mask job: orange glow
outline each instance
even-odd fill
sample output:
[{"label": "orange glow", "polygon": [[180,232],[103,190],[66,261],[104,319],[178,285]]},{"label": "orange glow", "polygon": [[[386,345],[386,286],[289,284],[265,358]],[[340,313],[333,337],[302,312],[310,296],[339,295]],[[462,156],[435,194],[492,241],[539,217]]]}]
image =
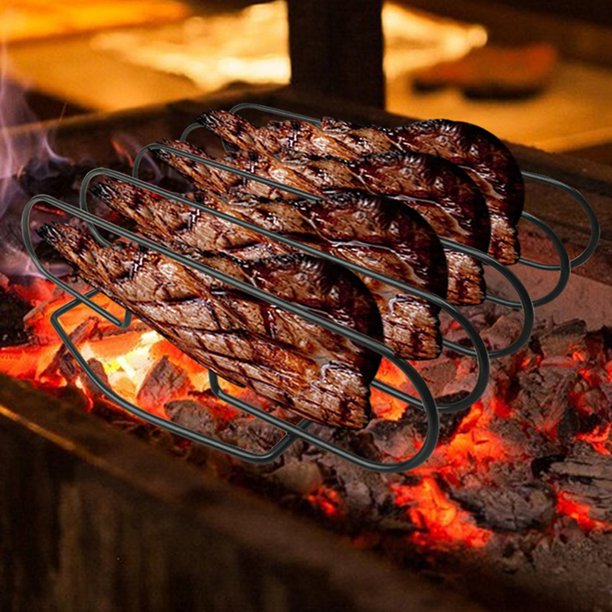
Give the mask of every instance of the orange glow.
[{"label": "orange glow", "polygon": [[[378,417],[393,421],[399,420],[405,411],[406,405],[403,401],[388,395],[375,389],[372,389],[371,402],[373,413]],[[388,384],[409,393],[413,393],[411,385],[404,374],[393,364],[383,358],[376,377]]]},{"label": "orange glow", "polygon": [[581,377],[584,380],[592,386],[598,385],[601,383],[600,378],[597,372],[590,368],[585,367],[579,369],[578,373]]},{"label": "orange glow", "polygon": [[[111,387],[125,399],[161,416],[165,416],[163,406],[143,404],[138,398],[142,384],[151,369],[163,356],[184,372],[187,380],[168,396],[164,398],[166,402],[190,395],[192,390],[206,391],[209,387],[207,371],[159,335],[135,320],[129,330],[122,330],[96,316],[82,305],[62,316],[61,322],[67,333],[72,334],[89,321],[86,337],[76,342],[82,355],[89,361],[94,359],[100,362]],[[0,348],[0,371],[17,378],[30,380],[48,389],[62,388],[72,384],[81,390],[89,407],[93,406],[93,398],[85,382],[86,374],[80,374],[72,383],[55,367],[50,367],[64,347],[50,323],[50,314],[70,299],[58,292],[50,282],[37,279],[28,288],[15,286],[14,293],[36,305],[26,318],[26,324],[30,338],[28,343],[13,347]],[[120,315],[121,311],[109,298],[100,295],[95,298],[96,302],[114,314]],[[228,407],[212,411],[225,418],[232,418],[237,412]],[[233,394],[246,395],[248,391],[223,382],[223,387]]]},{"label": "orange glow", "polygon": [[493,462],[508,461],[512,454],[504,441],[488,428],[492,416],[492,412],[496,410],[505,410],[507,406],[495,397],[486,404],[480,401],[473,405],[468,413],[463,419],[456,433],[448,444],[442,446],[441,449],[444,453],[444,470],[464,468],[475,463],[483,467]]},{"label": "orange glow", "polygon": [[578,363],[583,363],[588,361],[589,357],[589,355],[587,351],[576,350],[572,352],[571,356],[574,361]]},{"label": "orange glow", "polygon": [[581,433],[576,436],[578,440],[584,441],[590,444],[594,450],[601,454],[610,455],[611,453],[608,447],[611,441],[612,424],[610,422],[605,426],[596,427],[592,432],[586,433]]},{"label": "orange glow", "polygon": [[409,486],[397,484],[390,485],[395,498],[395,502],[398,506],[407,508],[407,513],[411,521],[419,531],[409,536],[415,544],[426,547],[432,545],[432,540],[442,545],[460,543],[475,548],[486,546],[492,534],[489,530],[478,527],[473,521],[471,515],[462,509],[443,492],[433,477],[422,477],[421,482],[415,486]]},{"label": "orange glow", "polygon": [[577,522],[584,531],[600,530],[608,531],[612,530],[612,523],[591,518],[590,513],[590,509],[588,505],[578,502],[568,493],[562,491],[557,494],[557,508],[558,512],[568,516]]},{"label": "orange glow", "polygon": [[314,507],[319,509],[328,519],[343,519],[346,515],[346,511],[343,500],[339,494],[335,489],[328,487],[322,485],[306,497],[307,501]]},{"label": "orange glow", "polygon": [[79,33],[111,27],[131,26],[145,24],[165,23],[183,18],[190,12],[185,4],[168,0],[123,0],[119,2],[115,0],[55,0],[51,2],[44,0],[11,0],[3,12],[1,29],[4,40],[8,42],[16,42],[54,36]]}]

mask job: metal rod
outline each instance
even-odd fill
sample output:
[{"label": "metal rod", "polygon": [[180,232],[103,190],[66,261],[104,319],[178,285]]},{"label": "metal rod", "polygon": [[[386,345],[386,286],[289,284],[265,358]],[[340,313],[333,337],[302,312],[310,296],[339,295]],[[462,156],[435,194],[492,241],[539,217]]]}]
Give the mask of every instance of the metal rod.
[{"label": "metal rod", "polygon": [[[79,299],[75,299],[59,308],[50,316],[51,324],[69,351],[92,382],[99,390],[128,412],[145,421],[193,441],[227,453],[246,461],[256,464],[266,464],[276,459],[297,439],[295,435],[287,432],[282,439],[265,453],[259,454],[199,433],[149,412],[128,401],[113,390],[93,369],[86,360],[61,324],[60,317],[83,302]],[[303,430],[312,423],[304,419],[296,426]],[[100,292],[97,290],[91,290],[86,295],[89,300]]]},{"label": "metal rod", "polygon": [[[569,281],[571,274],[571,268],[569,256],[559,236],[542,220],[527,212],[523,212],[522,216],[541,229],[551,241],[557,253],[560,263],[557,267],[559,274],[557,282],[553,288],[543,296],[532,301],[534,307],[538,307],[551,302],[559,296],[563,292]],[[489,296],[488,299],[493,302],[512,308],[519,306],[518,302],[495,296]],[[535,265],[525,264],[530,267],[539,269],[540,265]],[[522,260],[519,260],[520,263],[526,263]]]},{"label": "metal rod", "polygon": [[[570,260],[571,270],[583,264],[593,255],[599,241],[601,233],[601,227],[598,219],[591,205],[581,192],[573,187],[552,177],[531,172],[526,171],[522,171],[523,176],[527,179],[547,185],[565,192],[571,196],[580,206],[587,217],[589,224],[591,233],[587,245],[579,255]],[[560,266],[553,264],[545,264],[535,261],[527,259],[520,259],[521,262],[536,268],[544,270],[559,270]]]},{"label": "metal rod", "polygon": [[223,391],[218,382],[218,376],[211,371],[209,377],[211,389],[218,398],[225,401],[238,408],[300,438],[313,445],[354,463],[364,468],[383,473],[394,472],[401,472],[413,469],[422,463],[421,454],[425,455],[424,449],[430,443],[427,436],[418,452],[412,457],[404,461],[391,463],[384,463],[371,460],[341,448],[322,438],[304,430],[298,431],[297,427],[257,408],[250,404]]},{"label": "metal rod", "polygon": [[[136,157],[132,177],[119,172],[101,168],[89,172],[81,183],[80,210],[49,196],[36,196],[23,208],[22,225],[25,245],[35,265],[43,274],[76,298],[51,314],[52,325],[86,374],[99,389],[125,409],[138,417],[186,438],[254,463],[267,463],[274,460],[299,438],[365,468],[380,472],[404,471],[420,465],[434,450],[439,434],[439,413],[451,413],[466,408],[482,395],[487,383],[489,371],[489,357],[497,357],[513,353],[528,340],[533,325],[534,315],[533,307],[548,303],[562,292],[569,278],[570,270],[588,259],[596,247],[600,232],[599,224],[590,205],[578,190],[549,177],[524,171],[524,177],[564,190],[577,200],[587,215],[591,228],[589,244],[579,256],[570,261],[561,241],[548,225],[533,215],[524,212],[523,217],[546,233],[559,255],[560,264],[551,265],[520,258],[520,263],[543,270],[560,272],[557,284],[549,293],[532,302],[525,287],[506,267],[482,252],[446,239],[441,240],[443,246],[468,254],[498,271],[518,294],[518,301],[487,295],[487,300],[523,311],[523,328],[519,337],[506,347],[487,352],[482,340],[467,318],[440,297],[270,231],[190,200],[139,179],[138,175],[141,162],[149,150],[163,150],[224,171],[280,189],[310,201],[320,200],[318,196],[233,167],[161,144],[154,144],[143,148]],[[420,397],[414,397],[379,380],[373,380],[370,385],[424,411],[428,424],[427,434],[419,450],[407,460],[393,463],[381,463],[354,454],[305,430],[312,422],[305,419],[294,425],[223,391],[219,385],[217,374],[209,370],[211,390],[217,397],[285,432],[285,436],[265,453],[258,454],[193,431],[142,409],[121,397],[94,372],[61,325],[59,317],[83,302],[110,322],[124,328],[130,325],[131,315],[127,309],[122,320],[91,300],[99,291],[94,290],[83,295],[46,270],[36,256],[30,234],[30,218],[34,206],[43,201],[85,221],[93,236],[103,245],[112,244],[101,236],[98,227],[158,252],[257,298],[284,309],[372,350],[393,363],[411,381]],[[479,372],[478,381],[467,397],[454,403],[437,405],[428,387],[412,365],[397,357],[386,345],[365,335],[321,317],[311,310],[284,300],[173,251],[160,244],[93,215],[88,211],[87,192],[92,179],[101,175],[110,176],[195,208],[317,257],[339,264],[359,274],[366,275],[437,305],[452,317],[464,328],[473,345],[473,349],[444,340],[444,346],[463,354],[477,357]],[[318,120],[292,112],[256,104],[245,103],[233,107],[230,112],[238,112],[247,108],[321,125]],[[187,127],[181,136],[183,140],[202,125],[196,122]]]}]

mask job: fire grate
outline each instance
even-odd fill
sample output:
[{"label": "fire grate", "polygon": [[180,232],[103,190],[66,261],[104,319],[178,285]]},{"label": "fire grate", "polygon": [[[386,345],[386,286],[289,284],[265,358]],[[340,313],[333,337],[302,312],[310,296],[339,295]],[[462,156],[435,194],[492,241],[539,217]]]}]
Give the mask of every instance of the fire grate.
[{"label": "fire grate", "polygon": [[[51,314],[51,323],[67,348],[97,388],[127,411],[148,422],[188,439],[252,463],[262,464],[272,462],[298,439],[335,454],[362,467],[379,472],[398,472],[412,469],[426,461],[436,447],[440,428],[439,415],[455,413],[468,408],[482,396],[488,384],[490,359],[513,354],[528,341],[534,322],[534,307],[549,303],[562,293],[568,282],[571,270],[588,260],[596,248],[600,230],[598,221],[590,205],[580,192],[566,184],[544,175],[522,172],[526,179],[543,183],[566,192],[576,200],[587,216],[591,230],[589,242],[581,254],[571,260],[558,236],[545,222],[525,211],[522,217],[543,231],[552,243],[559,258],[559,264],[545,264],[522,258],[518,261],[526,266],[558,273],[557,283],[546,295],[532,300],[525,286],[509,269],[482,251],[442,238],[442,245],[471,256],[500,273],[516,293],[518,301],[487,294],[485,300],[522,311],[523,323],[519,336],[507,346],[489,351],[469,320],[453,306],[437,295],[386,276],[227,214],[192,201],[180,195],[139,179],[141,161],[149,151],[160,150],[288,192],[310,201],[319,200],[313,194],[167,145],[155,143],[144,147],[135,158],[131,176],[106,168],[95,168],[85,176],[80,188],[79,209],[53,197],[41,194],[32,198],[23,209],[22,229],[25,246],[34,263],[43,275],[75,298]],[[82,303],[102,317],[121,328],[130,327],[132,315],[126,310],[121,320],[93,301],[97,289],[82,294],[45,269],[35,252],[30,233],[30,220],[33,208],[40,203],[52,206],[85,222],[93,236],[104,246],[112,244],[95,229],[100,228],[160,253],[258,299],[288,311],[371,350],[392,363],[404,374],[417,392],[418,398],[375,378],[370,386],[423,411],[427,421],[427,429],[423,443],[413,456],[399,462],[383,463],[358,455],[307,431],[311,422],[305,419],[293,424],[226,392],[220,387],[218,375],[209,369],[210,389],[216,397],[284,432],[284,437],[265,453],[256,453],[193,430],[151,413],[123,398],[93,370],[61,324],[60,317]],[[91,181],[100,176],[115,178],[227,221],[308,254],[342,265],[352,271],[370,277],[434,304],[449,315],[465,332],[473,347],[468,347],[443,339],[443,347],[476,358],[478,372],[474,386],[466,396],[448,403],[436,402],[424,380],[410,363],[400,358],[382,342],[320,316],[310,309],[284,300],[173,251],[160,244],[90,213],[87,198]],[[262,105],[245,103],[232,107],[231,112],[251,109],[318,124],[317,119]],[[196,122],[184,129],[181,141],[203,125]]]}]

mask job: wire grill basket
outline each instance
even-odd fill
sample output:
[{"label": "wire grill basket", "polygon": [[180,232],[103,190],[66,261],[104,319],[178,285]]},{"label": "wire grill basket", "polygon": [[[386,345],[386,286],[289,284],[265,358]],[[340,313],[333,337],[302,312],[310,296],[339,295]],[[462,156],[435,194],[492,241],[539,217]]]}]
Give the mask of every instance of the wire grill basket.
[{"label": "wire grill basket", "polygon": [[[441,416],[467,409],[482,396],[487,386],[491,359],[509,355],[520,349],[528,340],[534,323],[534,308],[550,302],[562,293],[569,279],[571,270],[586,261],[594,252],[599,236],[599,225],[593,210],[582,194],[572,187],[546,176],[523,171],[525,179],[547,184],[572,196],[587,215],[592,230],[588,245],[580,255],[570,260],[561,240],[547,224],[530,213],[523,212],[523,218],[543,231],[553,244],[559,259],[559,264],[544,264],[523,258],[519,260],[525,266],[558,273],[558,281],[546,295],[532,300],[527,290],[511,270],[483,252],[447,239],[440,239],[443,245],[471,256],[497,271],[512,288],[518,299],[511,300],[488,294],[486,300],[522,311],[523,322],[520,335],[505,347],[489,350],[466,316],[445,300],[434,294],[373,271],[356,264],[198,203],[138,178],[143,159],[151,150],[161,150],[297,195],[306,200],[315,201],[319,198],[305,191],[157,142],[144,147],[135,158],[131,176],[111,169],[98,168],[88,172],[80,186],[79,209],[47,195],[34,196],[25,206],[22,218],[23,241],[35,265],[45,277],[75,298],[51,314],[51,323],[67,348],[96,387],[125,410],[148,422],[193,441],[253,463],[262,464],[274,461],[298,439],[335,454],[364,468],[380,472],[399,472],[417,467],[429,457],[437,444]],[[61,324],[60,318],[80,304],[85,304],[102,317],[121,328],[130,327],[132,315],[126,310],[122,319],[117,317],[93,301],[97,289],[82,294],[47,270],[36,255],[30,232],[30,219],[35,206],[43,202],[83,221],[100,245],[111,245],[99,232],[98,228],[160,253],[245,293],[303,318],[375,352],[395,365],[411,383],[419,397],[409,394],[378,379],[372,380],[372,387],[424,412],[427,422],[427,431],[420,447],[413,455],[400,461],[383,462],[360,456],[308,430],[311,422],[306,419],[294,424],[228,393],[221,388],[218,375],[209,369],[210,389],[215,396],[244,412],[279,429],[285,436],[265,453],[257,453],[188,428],[145,410],[122,397],[94,371]],[[157,242],[119,226],[90,212],[88,200],[89,187],[93,179],[101,176],[118,179],[250,230],[297,250],[344,266],[352,271],[372,278],[436,305],[462,327],[472,346],[466,346],[443,339],[443,346],[459,354],[474,357],[477,363],[476,382],[468,394],[452,402],[436,402],[425,382],[412,365],[399,357],[384,343],[320,316],[310,309],[277,297],[176,252]],[[232,108],[231,113],[249,109],[314,123],[318,120],[291,112],[246,102]],[[192,132],[203,127],[200,123],[193,123],[184,130],[180,140],[186,140]]]}]

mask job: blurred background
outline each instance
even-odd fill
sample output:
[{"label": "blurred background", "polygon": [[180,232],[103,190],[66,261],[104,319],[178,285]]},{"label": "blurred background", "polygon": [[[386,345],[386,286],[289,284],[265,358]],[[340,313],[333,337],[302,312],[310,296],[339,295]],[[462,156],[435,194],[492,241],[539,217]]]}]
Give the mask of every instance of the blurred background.
[{"label": "blurred background", "polygon": [[[332,1],[276,0],[257,4],[241,1],[113,0],[12,0],[1,2],[2,76],[0,87],[0,125],[2,129],[40,119],[62,118],[90,112],[109,112],[198,97],[244,85],[263,87],[286,84],[293,78],[295,86],[386,108],[390,112],[418,118],[444,117],[477,123],[508,140],[612,164],[612,11],[608,0],[490,0]],[[359,19],[363,13],[366,34],[352,47],[347,24]],[[328,74],[324,56],[339,58],[338,74]],[[31,113],[13,101],[24,94]],[[384,53],[384,78],[378,77],[380,53]],[[382,46],[378,34],[379,22],[382,27]]]}]

